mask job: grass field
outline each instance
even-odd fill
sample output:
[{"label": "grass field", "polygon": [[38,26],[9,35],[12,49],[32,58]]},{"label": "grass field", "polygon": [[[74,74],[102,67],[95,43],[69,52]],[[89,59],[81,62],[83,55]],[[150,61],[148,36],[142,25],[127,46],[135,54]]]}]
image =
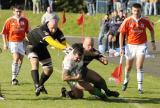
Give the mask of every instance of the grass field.
[{"label": "grass field", "polygon": [[50,50],[53,59],[54,65],[54,72],[46,84],[46,90],[47,88],[49,94],[48,95],[42,94],[38,97],[34,96],[34,90],[30,73],[30,65],[28,59],[25,57],[21,72],[18,78],[20,82],[20,86],[11,86],[10,82],[11,76],[11,56],[9,52],[7,51],[1,54],[0,61],[0,68],[1,70],[0,75],[2,90],[2,92],[6,98],[6,100],[4,101],[0,101],[0,108],[54,108],[107,108],[140,108],[158,108],[160,104],[160,82],[159,84],[160,78],[158,77],[154,77],[150,75],[146,74],[145,73],[144,88],[144,93],[143,95],[139,95],[137,91],[136,75],[134,70],[132,73],[131,80],[128,89],[125,93],[121,91],[121,86],[116,86],[113,81],[108,81],[109,76],[110,78],[111,73],[114,69],[115,65],[114,64],[110,64],[106,66],[104,66],[99,63],[95,61],[93,61],[89,67],[97,71],[101,75],[102,75],[108,84],[109,88],[113,90],[118,90],[121,94],[119,98],[110,98],[109,102],[105,102],[95,99],[93,96],[89,95],[86,91],[85,94],[84,99],[74,100],[62,98],[60,96],[60,90],[62,86],[64,86],[68,88],[66,83],[61,80],[61,62],[63,58],[63,54],[61,53],[58,54],[57,50]]},{"label": "grass field", "polygon": [[[99,14],[95,16],[89,16],[85,15],[85,19],[84,34],[85,36],[89,36],[98,37],[99,30],[100,26],[100,22],[104,15],[103,14]],[[79,14],[71,13],[66,13],[66,18],[67,20],[65,24],[62,29],[65,35],[77,36],[81,36],[81,27],[76,24],[76,20],[79,16]],[[35,28],[36,26],[40,25],[42,15],[44,14],[42,13],[38,14],[34,14],[30,11],[24,11],[25,16],[27,16],[29,20],[31,27],[31,28]],[[12,15],[12,11],[6,10],[0,10],[0,32],[2,28],[2,25],[3,27],[5,21],[8,17]],[[160,27],[160,23],[157,24],[156,23],[154,27],[156,32],[155,33],[156,40],[160,40],[160,32],[157,32],[160,30],[159,25]],[[159,21],[159,16],[151,16],[150,19],[155,23],[158,19]],[[61,19],[62,14],[63,13],[58,13],[58,14]],[[61,25],[60,23],[59,25]],[[150,36],[149,34],[148,36]]]},{"label": "grass field", "polygon": [[[41,94],[38,98],[34,94],[33,80],[31,79],[30,66],[29,60],[25,56],[24,62],[22,66],[21,72],[18,78],[20,82],[20,86],[11,86],[10,80],[11,78],[11,65],[12,61],[11,54],[7,51],[3,52],[0,56],[0,80],[2,92],[6,99],[5,101],[0,101],[0,108],[159,108],[160,104],[160,77],[155,77],[149,74],[145,74],[144,85],[144,95],[139,95],[137,91],[137,87],[136,74],[135,70],[133,70],[131,76],[131,80],[128,88],[126,92],[121,92],[121,85],[116,86],[114,82],[108,80],[111,74],[115,67],[115,64],[110,64],[106,66],[101,65],[98,61],[94,61],[88,66],[92,69],[97,71],[106,81],[110,89],[120,91],[120,98],[110,98],[107,103],[96,99],[92,96],[86,92],[85,93],[84,99],[73,100],[69,99],[61,98],[60,95],[60,91],[61,87],[65,86],[69,89],[66,83],[61,80],[61,64],[63,57],[63,53],[56,50],[50,50],[53,59],[54,65],[54,72],[50,78],[45,85],[47,90],[49,94],[47,95]],[[98,15],[94,17],[86,16],[86,24],[85,35],[90,36],[97,36],[99,29],[99,21],[102,17],[102,15]],[[79,28],[76,24],[76,19],[78,16],[77,14],[67,13],[67,22],[63,30],[66,35],[74,35],[78,36],[81,34]],[[32,12],[25,12],[26,16],[28,16],[31,24],[32,28],[40,24],[40,19],[42,14],[36,15],[32,14]],[[0,30],[1,30],[5,20],[9,17],[12,11],[0,10]],[[156,35],[156,39],[160,40],[159,27],[158,29],[159,23],[155,27]],[[158,16],[151,18],[154,22],[158,20]],[[41,74],[41,69],[40,72]]]}]

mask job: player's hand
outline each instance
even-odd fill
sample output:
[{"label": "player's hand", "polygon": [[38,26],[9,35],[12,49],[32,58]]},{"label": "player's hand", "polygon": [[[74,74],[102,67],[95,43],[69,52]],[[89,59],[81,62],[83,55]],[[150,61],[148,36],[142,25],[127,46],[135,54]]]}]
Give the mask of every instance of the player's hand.
[{"label": "player's hand", "polygon": [[108,61],[106,57],[101,57],[100,60],[104,65],[107,65],[108,63]]},{"label": "player's hand", "polygon": [[122,48],[120,48],[120,56],[123,56],[124,54],[124,49]]},{"label": "player's hand", "polygon": [[152,42],[152,50],[156,50],[156,47],[155,42]]},{"label": "player's hand", "polygon": [[76,77],[78,79],[76,80],[81,80],[82,78],[82,76],[79,72]]}]

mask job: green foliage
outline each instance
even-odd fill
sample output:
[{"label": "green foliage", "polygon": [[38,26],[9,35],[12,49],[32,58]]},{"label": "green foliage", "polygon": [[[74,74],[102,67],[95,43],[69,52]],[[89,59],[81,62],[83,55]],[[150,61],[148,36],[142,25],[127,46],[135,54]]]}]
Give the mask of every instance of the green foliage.
[{"label": "green foliage", "polygon": [[66,10],[64,11],[71,12],[78,12],[82,10],[84,10],[85,6],[84,8],[83,0],[57,0],[56,5],[56,10],[59,11]]}]

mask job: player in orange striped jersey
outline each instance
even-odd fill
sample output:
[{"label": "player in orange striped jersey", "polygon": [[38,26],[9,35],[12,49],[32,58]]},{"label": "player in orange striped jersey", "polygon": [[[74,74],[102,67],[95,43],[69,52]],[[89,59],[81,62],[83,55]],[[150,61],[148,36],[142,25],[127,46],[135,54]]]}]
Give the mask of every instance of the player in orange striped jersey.
[{"label": "player in orange striped jersey", "polygon": [[13,7],[13,16],[12,16],[6,20],[6,21],[3,28],[2,32],[3,36],[4,47],[5,51],[9,47],[11,51],[13,59],[12,66],[12,85],[16,85],[18,84],[18,80],[16,78],[20,70],[21,65],[23,60],[23,57],[25,53],[24,44],[23,46],[23,41],[25,37],[26,33],[28,33],[29,29],[29,27],[28,20],[20,15],[22,14],[22,10],[20,6],[17,6]]},{"label": "player in orange striped jersey", "polygon": [[126,58],[125,75],[125,79],[122,88],[123,91],[125,91],[127,87],[129,80],[129,74],[132,67],[133,62],[136,57],[137,80],[138,86],[138,90],[141,95],[143,92],[142,86],[143,78],[144,74],[143,65],[145,59],[145,55],[147,50],[147,41],[146,28],[150,29],[151,39],[153,50],[156,50],[154,35],[154,32],[153,23],[152,23],[146,18],[141,17],[141,9],[142,9],[140,4],[136,3],[132,5],[132,15],[124,20],[124,21],[121,26],[119,30],[120,32],[120,37],[119,41],[120,45],[120,50],[121,56],[124,52],[123,47],[124,33],[126,36],[126,45],[125,54]]}]

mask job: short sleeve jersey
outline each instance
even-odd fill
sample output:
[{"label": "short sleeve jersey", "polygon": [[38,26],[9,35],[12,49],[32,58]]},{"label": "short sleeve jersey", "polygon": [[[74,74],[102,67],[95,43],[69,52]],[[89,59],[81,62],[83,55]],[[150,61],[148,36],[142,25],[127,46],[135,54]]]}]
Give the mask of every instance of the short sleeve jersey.
[{"label": "short sleeve jersey", "polygon": [[148,20],[147,18],[140,18],[139,20],[135,20],[132,16],[127,18],[126,18],[120,27],[119,31],[121,32],[119,33],[126,34],[127,43],[130,44],[142,44],[147,42],[147,38],[146,29],[147,28],[151,31],[155,30],[154,29],[153,27],[153,23]]},{"label": "short sleeve jersey", "polygon": [[65,70],[67,70],[68,74],[74,76],[78,74],[76,73],[81,73],[81,69],[83,65],[83,61],[81,60],[80,62],[76,62],[71,59],[72,55],[73,55],[73,51],[71,51],[68,55],[67,53],[62,63],[62,68]]},{"label": "short sleeve jersey", "polygon": [[51,36],[54,40],[58,40],[60,42],[64,41],[65,40],[66,40],[62,32],[58,27],[54,33],[52,33],[50,32],[47,25],[48,23],[47,21],[45,24],[38,27],[29,32],[27,37],[30,43],[35,46],[39,44],[44,44],[46,46],[49,44],[43,40],[45,39],[45,38],[49,36]]},{"label": "short sleeve jersey", "polygon": [[7,40],[10,42],[18,42],[23,41],[23,40],[25,37],[25,33],[28,33],[29,29],[29,27],[28,20],[26,18],[22,17],[21,17],[18,19],[14,17],[11,17],[7,19],[5,23],[3,28],[2,33],[3,34],[6,36],[7,36]]}]

